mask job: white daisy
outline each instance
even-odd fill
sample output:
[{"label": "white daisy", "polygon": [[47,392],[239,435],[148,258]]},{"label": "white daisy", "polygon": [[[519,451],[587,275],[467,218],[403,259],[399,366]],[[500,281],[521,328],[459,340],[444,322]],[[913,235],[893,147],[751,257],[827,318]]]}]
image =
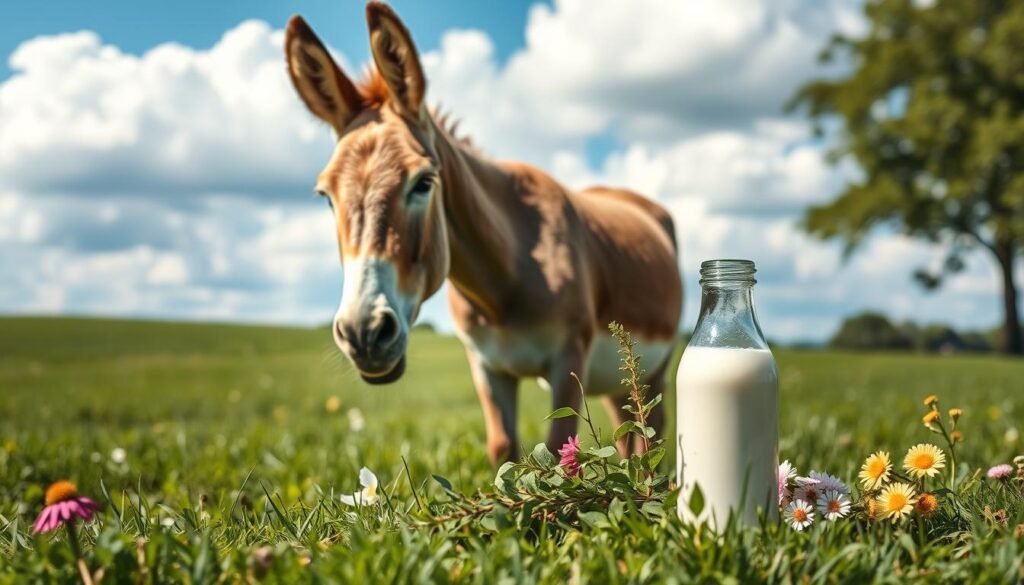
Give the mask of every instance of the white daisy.
[{"label": "white daisy", "polygon": [[825,490],[819,496],[817,502],[818,510],[825,520],[832,521],[842,518],[848,515],[850,510],[851,504],[849,497],[845,494],[836,490]]},{"label": "white daisy", "polygon": [[819,472],[811,470],[809,474],[809,478],[818,480],[822,491],[835,491],[844,494],[849,494],[849,489],[847,485],[837,477],[824,472]]},{"label": "white daisy", "polygon": [[786,520],[794,530],[802,531],[813,524],[814,514],[813,508],[811,504],[802,500],[794,500],[788,506],[785,514]]},{"label": "white daisy", "polygon": [[345,494],[340,496],[341,503],[351,506],[364,506],[373,504],[377,499],[378,479],[374,473],[364,466],[359,473],[359,477],[360,483],[363,488],[360,492],[350,495]]},{"label": "white daisy", "polygon": [[778,486],[778,502],[780,506],[785,505],[788,501],[791,495],[789,487],[789,483],[796,475],[796,469],[787,459],[779,465],[777,478]]},{"label": "white daisy", "polygon": [[795,481],[797,486],[794,496],[796,500],[803,500],[813,506],[817,499],[819,494],[823,491],[820,480],[809,477],[797,477]]}]

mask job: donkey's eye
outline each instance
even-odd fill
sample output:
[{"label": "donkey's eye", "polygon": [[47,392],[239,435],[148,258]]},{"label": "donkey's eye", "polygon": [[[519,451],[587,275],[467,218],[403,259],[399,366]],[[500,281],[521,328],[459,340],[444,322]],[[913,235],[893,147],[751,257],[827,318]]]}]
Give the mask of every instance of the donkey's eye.
[{"label": "donkey's eye", "polygon": [[434,175],[426,174],[417,179],[417,180],[409,192],[410,196],[424,196],[430,193],[434,185]]}]

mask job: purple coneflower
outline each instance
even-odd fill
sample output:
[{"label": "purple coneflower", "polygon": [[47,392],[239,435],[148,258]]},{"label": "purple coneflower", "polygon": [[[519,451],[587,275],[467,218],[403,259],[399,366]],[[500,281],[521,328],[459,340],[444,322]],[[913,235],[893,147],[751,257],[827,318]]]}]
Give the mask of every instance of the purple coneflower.
[{"label": "purple coneflower", "polygon": [[987,476],[989,479],[1000,480],[1005,480],[1011,477],[1014,468],[1008,464],[1000,464],[990,468],[987,472]]},{"label": "purple coneflower", "polygon": [[76,516],[86,521],[90,520],[99,508],[98,504],[89,498],[78,495],[76,486],[68,481],[61,480],[54,483],[45,491],[45,507],[34,524],[33,533],[49,532],[67,523],[74,523]]},{"label": "purple coneflower", "polygon": [[567,442],[557,451],[561,458],[559,463],[564,469],[567,476],[572,477],[578,475],[581,470],[577,455],[580,449],[580,443],[578,435],[568,437]]}]

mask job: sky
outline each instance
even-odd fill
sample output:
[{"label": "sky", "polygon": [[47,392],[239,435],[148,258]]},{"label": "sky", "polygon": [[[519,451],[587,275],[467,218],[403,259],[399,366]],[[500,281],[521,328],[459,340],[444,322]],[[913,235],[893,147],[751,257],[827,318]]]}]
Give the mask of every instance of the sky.
[{"label": "sky", "polygon": [[[213,3],[185,0],[174,3],[104,2],[22,3],[8,7],[0,31],[0,313],[100,315],[312,325],[331,320],[343,283],[330,210],[311,194],[316,175],[330,157],[334,136],[306,112],[287,79],[282,53],[283,27],[291,13],[302,13],[353,77],[370,58],[361,1]],[[825,67],[815,57],[833,33],[861,34],[865,26],[858,0],[635,0],[555,0],[551,3],[393,1],[417,43],[428,80],[428,99],[462,119],[460,128],[491,157],[535,163],[574,189],[598,182],[632,188],[663,203],[675,216],[686,292],[683,329],[692,328],[699,308],[698,266],[701,260],[730,257],[751,258],[758,265],[757,305],[762,327],[771,339],[824,341],[846,315],[871,308],[904,319],[984,329],[999,324],[999,279],[991,259],[977,253],[939,292],[923,292],[910,278],[914,268],[939,266],[943,251],[883,228],[846,260],[838,243],[813,240],[798,229],[805,208],[833,199],[858,172],[851,161],[825,162],[828,143],[813,138],[807,120],[782,108],[803,82],[842,71],[842,65]],[[427,302],[420,317],[446,330],[452,327],[443,292]]]}]

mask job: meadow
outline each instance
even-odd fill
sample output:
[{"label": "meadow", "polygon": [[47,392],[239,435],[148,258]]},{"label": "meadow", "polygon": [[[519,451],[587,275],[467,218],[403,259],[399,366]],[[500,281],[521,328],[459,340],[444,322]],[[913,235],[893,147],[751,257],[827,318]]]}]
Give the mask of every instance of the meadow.
[{"label": "meadow", "polygon": [[[445,478],[455,493],[492,489],[496,473],[486,459],[482,418],[459,341],[421,328],[413,333],[407,375],[393,387],[364,386],[334,348],[328,330],[59,318],[4,318],[0,320],[0,583],[75,582],[79,579],[64,533],[33,536],[30,530],[49,482],[67,478],[104,506],[98,520],[79,527],[87,563],[103,582],[476,582],[480,583],[733,582],[833,583],[896,582],[1020,582],[1024,577],[1024,511],[1019,500],[975,474],[1024,452],[1024,361],[990,356],[938,356],[775,350],[781,376],[781,455],[801,470],[824,469],[852,483],[865,456],[882,448],[899,458],[911,444],[937,440],[921,423],[923,396],[937,394],[943,407],[961,406],[964,441],[957,455],[971,495],[939,521],[901,524],[852,521],[798,533],[780,522],[716,535],[679,524],[669,502],[661,519],[620,511],[601,523],[519,526],[487,521],[452,529],[429,522],[449,495],[434,475]],[[520,424],[526,454],[543,438],[550,397],[531,382],[521,386]],[[342,506],[337,495],[356,491],[362,465],[378,474],[387,500],[359,510]],[[612,430],[598,402],[592,402],[596,424],[607,437]],[[670,448],[660,465],[668,473],[675,459]]]}]

